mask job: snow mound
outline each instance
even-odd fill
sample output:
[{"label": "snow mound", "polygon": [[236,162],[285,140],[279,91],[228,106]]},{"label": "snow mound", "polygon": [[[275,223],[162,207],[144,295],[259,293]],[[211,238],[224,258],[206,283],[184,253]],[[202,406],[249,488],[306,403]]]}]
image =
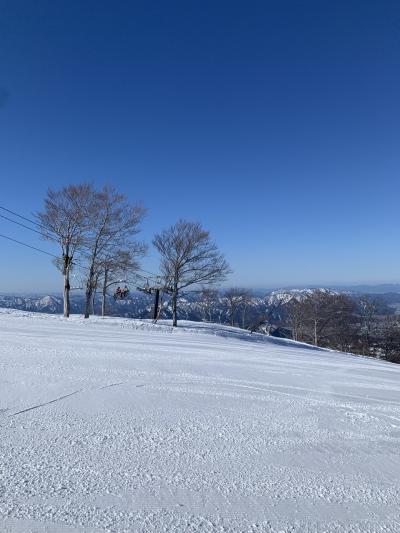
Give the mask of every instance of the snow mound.
[{"label": "snow mound", "polygon": [[15,532],[160,532],[164,531],[221,532],[398,532],[400,520],[400,366],[378,361],[324,350],[281,339],[275,339],[216,324],[183,323],[174,330],[167,321],[154,326],[150,321],[72,317],[67,320],[55,315],[40,315],[22,311],[0,310],[0,382],[0,531]]}]

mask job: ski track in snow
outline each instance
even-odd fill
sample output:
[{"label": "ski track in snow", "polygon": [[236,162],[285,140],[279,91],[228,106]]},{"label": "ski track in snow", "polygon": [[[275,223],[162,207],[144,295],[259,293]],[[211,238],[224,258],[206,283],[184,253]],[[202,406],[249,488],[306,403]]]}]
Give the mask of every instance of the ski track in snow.
[{"label": "ski track in snow", "polygon": [[86,532],[202,532],[361,533],[400,532],[400,366],[259,335],[224,326],[184,322],[174,331],[168,323],[109,318],[84,320],[76,315],[67,321],[61,317],[0,309],[0,531],[13,533]]}]

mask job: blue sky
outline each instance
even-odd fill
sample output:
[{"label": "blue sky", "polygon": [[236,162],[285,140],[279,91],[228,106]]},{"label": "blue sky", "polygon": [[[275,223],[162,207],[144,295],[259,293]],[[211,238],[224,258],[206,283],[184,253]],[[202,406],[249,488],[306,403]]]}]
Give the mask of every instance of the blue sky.
[{"label": "blue sky", "polygon": [[[150,242],[153,234],[181,217],[201,221],[226,255],[234,271],[228,284],[255,287],[307,284],[399,282],[398,209],[400,186],[400,3],[384,1],[225,1],[116,2],[0,1],[0,204],[28,216],[39,209],[48,186],[56,188],[71,182],[93,181],[96,185],[113,184],[134,202],[139,201],[150,209],[140,237]],[[0,291],[58,290],[60,277],[46,257],[0,239]],[[0,219],[0,232],[55,252],[50,244],[41,242],[32,234]],[[151,271],[157,270],[157,257],[152,251],[142,264]]]}]

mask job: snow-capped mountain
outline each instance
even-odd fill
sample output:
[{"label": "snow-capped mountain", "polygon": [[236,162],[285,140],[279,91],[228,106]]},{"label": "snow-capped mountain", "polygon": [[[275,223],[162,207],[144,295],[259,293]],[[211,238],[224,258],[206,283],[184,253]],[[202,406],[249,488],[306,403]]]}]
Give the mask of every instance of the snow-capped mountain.
[{"label": "snow-capped mountain", "polygon": [[62,310],[63,302],[61,297],[48,295],[44,296],[20,296],[0,295],[0,307],[7,308],[11,308],[30,311],[53,313],[60,313]]},{"label": "snow-capped mountain", "polygon": [[[317,290],[336,294],[340,292],[324,288],[275,289],[264,296],[253,296],[247,299],[244,307],[236,310],[236,323],[250,325],[267,319],[270,324],[280,324],[285,320],[290,303],[294,300],[301,300]],[[230,323],[230,317],[229,302],[222,291],[209,306],[202,300],[198,293],[190,293],[183,296],[179,299],[178,318],[197,321],[210,321],[220,323]],[[47,313],[62,313],[63,307],[62,295],[19,296],[5,295],[0,295],[0,307]],[[107,314],[113,316],[120,316],[128,318],[147,318],[151,316],[153,307],[153,297],[141,292],[132,291],[129,297],[125,300],[115,300],[110,296],[107,300]],[[84,306],[84,295],[73,293],[71,297],[71,313],[82,313]],[[161,317],[169,318],[173,315],[169,297],[164,296],[161,302],[162,310]],[[400,305],[400,295],[395,295],[397,300],[390,293],[387,305]],[[95,302],[95,314],[100,314],[101,302],[98,296]],[[385,303],[385,295],[381,295]],[[382,313],[386,308],[384,303]]]},{"label": "snow-capped mountain", "polygon": [[330,289],[324,288],[303,288],[301,289],[282,289],[273,291],[268,294],[266,298],[268,306],[272,306],[275,307],[287,304],[294,299],[300,301],[312,294],[316,291],[326,292],[332,294],[338,294],[338,292]]},{"label": "snow-capped mountain", "polygon": [[[21,310],[55,314],[63,312],[63,297],[58,295],[32,296],[22,296],[0,295],[0,307],[7,308],[12,308]],[[116,301],[112,298],[108,298],[107,302],[108,308],[108,312],[113,315],[131,317],[129,316],[147,317],[151,309],[151,300],[140,293],[133,293],[132,297],[124,301]],[[83,312],[84,304],[84,295],[71,295],[71,313],[79,313]],[[100,312],[100,299],[97,298],[95,304],[96,311]]]}]

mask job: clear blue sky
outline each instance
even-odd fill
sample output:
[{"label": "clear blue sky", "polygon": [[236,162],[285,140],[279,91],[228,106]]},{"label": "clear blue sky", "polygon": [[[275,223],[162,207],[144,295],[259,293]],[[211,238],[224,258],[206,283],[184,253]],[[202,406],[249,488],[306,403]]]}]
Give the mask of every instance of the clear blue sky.
[{"label": "clear blue sky", "polygon": [[[0,0],[0,204],[27,215],[40,209],[47,187],[91,180],[99,186],[108,182],[150,209],[141,234],[145,240],[180,217],[201,221],[214,237],[234,269],[230,284],[254,287],[306,284],[400,281],[399,210],[400,179],[400,3],[396,1],[207,1],[84,1],[77,2]],[[60,278],[46,257],[0,240],[0,290],[58,290]],[[0,219],[0,231],[54,252],[54,247]],[[151,270],[157,269],[157,258],[152,252],[142,265]]]}]

